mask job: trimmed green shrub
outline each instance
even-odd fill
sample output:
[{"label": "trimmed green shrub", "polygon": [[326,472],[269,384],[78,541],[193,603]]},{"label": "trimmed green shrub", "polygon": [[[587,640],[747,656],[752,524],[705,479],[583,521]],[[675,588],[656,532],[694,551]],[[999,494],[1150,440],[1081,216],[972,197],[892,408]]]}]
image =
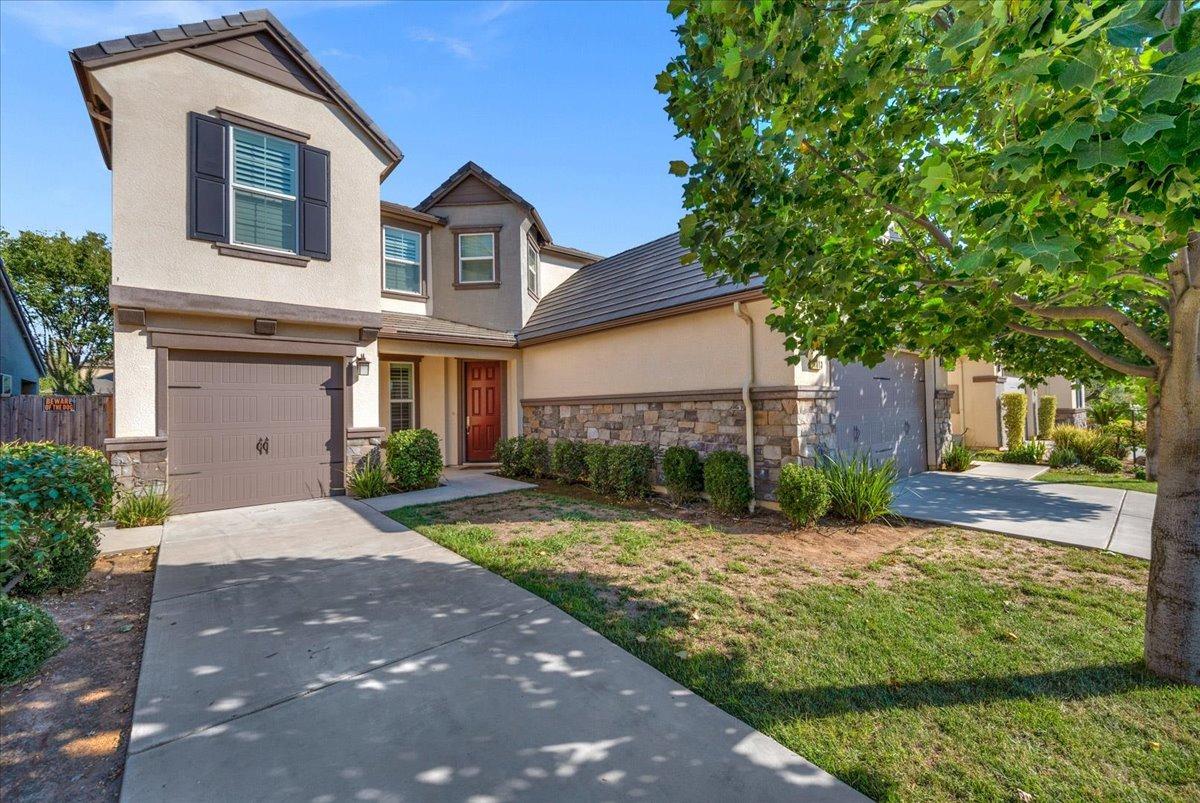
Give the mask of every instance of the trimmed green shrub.
[{"label": "trimmed green shrub", "polygon": [[30,602],[0,595],[0,684],[10,684],[34,674],[46,660],[61,649],[66,643],[56,624],[49,614]]},{"label": "trimmed green shrub", "polygon": [[892,487],[897,478],[895,463],[891,458],[878,465],[872,465],[866,454],[856,454],[848,458],[840,456],[823,460],[820,468],[826,479],[831,496],[831,511],[837,516],[859,523],[868,523],[889,513],[893,497]]},{"label": "trimmed green shrub", "polygon": [[746,457],[739,452],[731,451],[717,451],[709,455],[703,465],[704,488],[717,512],[731,516],[744,515],[754,494],[750,484]]},{"label": "trimmed green shrub", "polygon": [[1099,427],[1104,436],[1112,439],[1114,443],[1114,451],[1110,453],[1112,456],[1123,457],[1127,450],[1134,447],[1144,449],[1146,445],[1146,427],[1144,421],[1133,422],[1129,419],[1120,419]]},{"label": "trimmed green shrub", "polygon": [[386,467],[396,491],[404,491],[435,487],[439,483],[443,467],[441,448],[437,434],[427,429],[398,430],[390,434],[385,443]]},{"label": "trimmed green shrub", "polygon": [[985,448],[974,451],[975,459],[983,461],[998,462],[1002,461],[1003,453],[999,449]]},{"label": "trimmed green shrub", "polygon": [[654,453],[650,446],[642,444],[618,444],[611,448],[608,467],[609,479],[615,495],[622,499],[629,500],[646,498],[650,496],[654,466]]},{"label": "trimmed green shrub", "polygon": [[571,484],[580,482],[586,473],[587,467],[584,457],[585,451],[583,442],[567,439],[557,440],[552,448],[550,468],[551,475],[563,483]]},{"label": "trimmed green shrub", "polygon": [[1016,446],[1011,446],[1003,455],[1002,459],[1004,463],[1025,464],[1038,464],[1043,460],[1046,450],[1045,444],[1039,441],[1028,441]]},{"label": "trimmed green shrub", "polygon": [[506,477],[515,477],[520,476],[522,451],[522,437],[516,437],[504,438],[497,441],[494,451],[496,459],[500,466],[498,473]]},{"label": "trimmed green shrub", "polygon": [[518,466],[519,476],[538,479],[548,476],[550,468],[550,451],[548,441],[539,438],[528,436],[519,437],[519,449]]},{"label": "trimmed green shrub", "polygon": [[1038,432],[1039,439],[1048,439],[1049,433],[1054,429],[1058,404],[1057,397],[1052,395],[1039,396],[1037,412]]},{"label": "trimmed green shrub", "polygon": [[961,472],[970,468],[975,458],[975,453],[968,447],[960,443],[953,443],[942,455],[942,465],[945,470],[956,472]]},{"label": "trimmed green shrub", "polygon": [[1058,447],[1056,446],[1049,456],[1049,465],[1053,468],[1065,468],[1078,465],[1080,461],[1078,454],[1070,447]]},{"label": "trimmed green shrub", "polygon": [[671,497],[678,502],[682,502],[697,498],[703,492],[704,484],[703,463],[697,450],[683,446],[672,446],[665,451],[663,459],[663,469],[664,482]]},{"label": "trimmed green shrub", "polygon": [[1007,445],[1011,448],[1015,444],[1022,444],[1025,440],[1025,422],[1027,410],[1027,397],[1023,392],[1011,391],[1001,394],[1002,422]]},{"label": "trimmed green shrub", "polygon": [[1106,454],[1120,459],[1125,453],[1112,438],[1097,430],[1064,425],[1055,427],[1050,434],[1056,449],[1066,447],[1075,452],[1081,462],[1090,465],[1098,456]]},{"label": "trimmed green shrub", "polygon": [[357,466],[353,467],[345,473],[345,488],[355,497],[361,499],[372,498],[388,494],[390,490],[386,469],[378,457],[374,456],[368,456]]},{"label": "trimmed green shrub", "polygon": [[1144,467],[1139,466],[1134,469],[1134,479],[1141,480],[1146,480],[1147,476],[1146,471]]},{"label": "trimmed green shrub", "polygon": [[782,512],[794,526],[805,526],[823,516],[829,510],[831,503],[831,494],[824,474],[818,468],[789,463],[782,467],[778,486],[776,493]]},{"label": "trimmed green shrub", "polygon": [[586,443],[584,453],[589,485],[595,492],[604,495],[609,495],[613,493],[614,487],[610,469],[610,463],[612,447],[604,443]]},{"label": "trimmed green shrub", "polygon": [[1091,463],[1091,467],[1100,473],[1110,474],[1119,472],[1122,466],[1121,461],[1116,458],[1106,455],[1100,455]]},{"label": "trimmed green shrub", "polygon": [[97,553],[98,535],[96,522],[110,513],[113,489],[110,469],[104,455],[95,449],[46,443],[0,443],[0,587],[7,589],[24,582],[24,593],[39,593],[37,589],[74,587],[83,581]]}]

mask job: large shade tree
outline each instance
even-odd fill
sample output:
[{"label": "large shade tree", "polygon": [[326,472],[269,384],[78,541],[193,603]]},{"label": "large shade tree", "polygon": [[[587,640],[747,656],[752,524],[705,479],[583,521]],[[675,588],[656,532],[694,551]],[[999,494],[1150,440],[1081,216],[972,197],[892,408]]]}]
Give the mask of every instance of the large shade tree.
[{"label": "large shade tree", "polygon": [[1084,360],[1107,372],[1151,380],[1157,389],[1159,493],[1154,522],[1146,637],[1146,662],[1157,674],[1200,682],[1200,197],[1200,13],[1186,3],[1113,0],[1015,0],[903,3],[770,0],[743,2],[672,2],[681,52],[658,78],[679,133],[691,140],[693,159],[670,165],[686,181],[682,237],[706,268],[741,280],[760,273],[778,312],[770,319],[799,357],[815,351],[846,361],[876,362],[900,346],[947,359],[962,356],[997,358],[1035,375],[1077,370]]}]

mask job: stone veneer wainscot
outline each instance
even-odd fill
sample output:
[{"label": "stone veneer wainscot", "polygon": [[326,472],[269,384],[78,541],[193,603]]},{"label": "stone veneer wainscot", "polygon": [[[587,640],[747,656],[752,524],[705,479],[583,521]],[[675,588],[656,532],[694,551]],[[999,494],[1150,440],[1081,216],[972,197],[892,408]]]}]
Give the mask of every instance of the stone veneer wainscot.
[{"label": "stone veneer wainscot", "polygon": [[[548,399],[523,401],[524,433],[549,440],[568,439],[596,442],[649,444],[655,449],[658,478],[661,483],[661,457],[668,447],[680,445],[696,449],[702,456],[721,449],[745,453],[745,410],[740,391],[723,390],[646,396],[608,397],[601,399]],[[820,448],[832,444],[834,388],[753,388],[751,402],[755,431],[756,496],[773,501],[782,465],[789,462],[813,464]]]}]

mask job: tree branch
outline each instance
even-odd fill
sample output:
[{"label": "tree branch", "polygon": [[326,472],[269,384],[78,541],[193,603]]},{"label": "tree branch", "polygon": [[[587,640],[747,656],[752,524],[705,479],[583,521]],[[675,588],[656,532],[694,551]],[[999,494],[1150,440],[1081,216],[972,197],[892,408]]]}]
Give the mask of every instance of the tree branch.
[{"label": "tree branch", "polygon": [[1171,355],[1170,350],[1155,339],[1124,313],[1112,307],[1102,305],[1051,307],[1039,306],[1020,296],[1012,295],[1010,299],[1012,304],[1023,311],[1035,316],[1048,320],[1100,321],[1114,326],[1122,336],[1156,364],[1162,364],[1169,360]]},{"label": "tree branch", "polygon": [[1108,354],[1077,333],[1064,329],[1050,330],[1037,328],[1014,322],[1007,322],[1007,327],[1014,331],[1028,335],[1050,339],[1065,340],[1074,344],[1094,360],[1102,365],[1125,375],[1156,379],[1158,374],[1153,367],[1134,364]]}]

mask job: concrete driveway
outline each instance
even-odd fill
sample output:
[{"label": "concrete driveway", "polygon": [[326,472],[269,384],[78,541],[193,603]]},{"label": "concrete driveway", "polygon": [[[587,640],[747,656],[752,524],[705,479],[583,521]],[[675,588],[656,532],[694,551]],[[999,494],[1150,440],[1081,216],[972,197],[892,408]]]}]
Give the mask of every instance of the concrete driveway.
[{"label": "concrete driveway", "polygon": [[123,801],[252,800],[539,800],[837,800],[865,799],[809,762],[696,696],[542,600],[354,501],[326,499],[175,517],[164,529],[122,795]]},{"label": "concrete driveway", "polygon": [[902,479],[897,484],[893,510],[907,517],[1071,545],[1108,550],[1146,559],[1150,558],[1150,530],[1155,498],[1153,494],[1080,485],[1044,483],[971,473],[927,472]]}]

